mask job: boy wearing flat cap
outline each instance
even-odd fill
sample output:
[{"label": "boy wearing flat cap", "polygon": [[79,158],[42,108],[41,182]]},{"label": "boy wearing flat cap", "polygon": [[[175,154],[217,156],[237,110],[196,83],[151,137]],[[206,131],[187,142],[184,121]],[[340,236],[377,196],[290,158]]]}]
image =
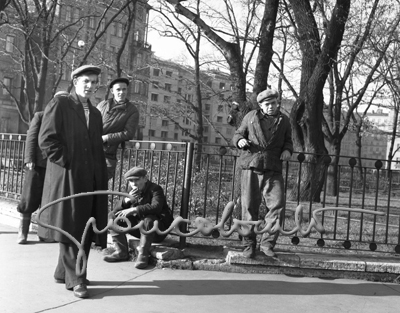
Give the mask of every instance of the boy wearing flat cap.
[{"label": "boy wearing flat cap", "polygon": [[[243,119],[233,138],[233,144],[242,150],[239,161],[242,168],[241,191],[242,219],[248,221],[258,221],[259,207],[264,197],[268,212],[265,217],[265,222],[274,225],[279,225],[281,221],[280,215],[284,204],[284,182],[282,174],[282,162],[289,160],[293,151],[290,122],[288,117],[280,112],[278,106],[278,91],[268,88],[258,94],[257,99],[260,108],[249,112]],[[271,235],[267,232],[261,237],[260,251],[269,257],[276,257],[274,249],[279,232]],[[245,248],[242,255],[249,258],[254,258],[256,251],[256,235],[253,227],[249,236],[243,238]]]},{"label": "boy wearing flat cap", "polygon": [[[148,231],[153,227],[154,221],[158,220],[158,228],[163,231],[169,228],[173,220],[172,212],[169,207],[165,196],[162,187],[152,182],[147,179],[147,172],[144,168],[138,167],[134,167],[125,173],[124,177],[128,181],[130,189],[129,194],[133,196],[136,200],[132,201],[128,198],[119,200],[113,211],[116,217],[125,217],[129,219],[132,227],[136,225],[142,220],[144,223],[144,230]],[[128,233],[140,239],[140,244],[138,248],[139,253],[134,267],[141,269],[145,269],[148,265],[151,244],[154,242],[160,242],[164,240],[167,235],[160,235],[154,232],[147,235],[141,233],[139,229],[128,232]],[[125,234],[110,231],[112,236],[115,249],[113,254],[104,257],[105,262],[116,262],[125,261],[129,258],[128,249],[128,242]],[[126,223],[122,221],[118,223],[120,226],[127,227]]]},{"label": "boy wearing flat cap", "polygon": [[[98,67],[91,65],[84,65],[74,70],[71,75],[74,89],[69,95],[54,97],[48,104],[45,109],[39,134],[39,146],[47,160],[47,167],[42,198],[42,206],[66,196],[100,190],[107,190],[107,171],[102,142],[102,120],[100,112],[91,104],[90,99],[94,93],[98,83],[98,76],[102,70]],[[108,219],[108,210],[107,195],[96,195],[92,196],[77,197],[70,200],[56,203],[43,213],[48,224],[58,227],[67,232],[80,242],[87,222],[91,217],[95,217],[98,230],[106,227]],[[75,272],[75,267],[78,254],[78,247],[67,237],[55,230],[48,229],[51,238],[60,244],[60,249],[58,263],[54,274],[55,282],[65,284],[66,288],[72,290],[76,297],[85,298],[89,296],[87,285],[86,272],[78,277]],[[85,242],[81,242],[88,258],[92,241],[104,248],[107,243],[107,233],[94,235],[93,230],[90,226]]]},{"label": "boy wearing flat cap", "polygon": [[118,145],[126,141],[131,140],[135,137],[136,132],[139,121],[139,112],[135,105],[126,98],[128,90],[129,82],[127,78],[120,77],[113,80],[109,85],[110,91],[113,97],[107,100],[102,101],[97,105],[97,109],[101,112],[103,123],[103,147],[106,158],[108,175],[108,179],[110,179],[114,176],[117,163],[117,153]]}]

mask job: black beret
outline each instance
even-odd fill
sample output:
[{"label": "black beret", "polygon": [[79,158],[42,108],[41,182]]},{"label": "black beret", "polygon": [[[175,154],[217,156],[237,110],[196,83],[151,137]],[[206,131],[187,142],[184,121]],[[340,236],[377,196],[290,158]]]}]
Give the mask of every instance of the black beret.
[{"label": "black beret", "polygon": [[120,78],[117,78],[112,81],[111,82],[109,85],[110,90],[113,86],[115,84],[119,82],[126,83],[124,84],[129,85],[129,80],[126,78],[118,77]]},{"label": "black beret", "polygon": [[97,66],[91,65],[83,65],[74,70],[71,74],[71,79],[73,79],[78,76],[85,73],[86,72],[93,72],[97,75],[99,75],[101,72],[101,68]]},{"label": "black beret", "polygon": [[147,171],[144,168],[140,167],[134,167],[132,168],[126,172],[124,176],[126,180],[135,179],[143,177],[147,175]]},{"label": "black beret", "polygon": [[263,101],[272,99],[276,99],[280,96],[279,95],[278,91],[274,89],[269,88],[259,93],[257,97],[257,102],[260,103]]}]

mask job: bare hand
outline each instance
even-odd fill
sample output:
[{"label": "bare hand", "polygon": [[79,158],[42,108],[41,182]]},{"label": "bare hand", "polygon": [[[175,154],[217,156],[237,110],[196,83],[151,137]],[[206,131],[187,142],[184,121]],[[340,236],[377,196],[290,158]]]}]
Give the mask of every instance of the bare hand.
[{"label": "bare hand", "polygon": [[128,208],[117,212],[114,214],[118,217],[126,217],[130,216],[135,215],[137,214],[137,210],[136,207],[131,207],[133,208]]},{"label": "bare hand", "polygon": [[250,142],[247,140],[243,138],[239,140],[238,142],[238,146],[241,150],[242,149],[246,147],[250,147]]},{"label": "bare hand", "polygon": [[28,170],[31,170],[35,168],[35,163],[31,162],[29,163],[27,163],[26,166]]},{"label": "bare hand", "polygon": [[288,150],[284,150],[281,154],[281,155],[280,159],[284,161],[286,161],[290,160],[291,156],[291,154]]}]

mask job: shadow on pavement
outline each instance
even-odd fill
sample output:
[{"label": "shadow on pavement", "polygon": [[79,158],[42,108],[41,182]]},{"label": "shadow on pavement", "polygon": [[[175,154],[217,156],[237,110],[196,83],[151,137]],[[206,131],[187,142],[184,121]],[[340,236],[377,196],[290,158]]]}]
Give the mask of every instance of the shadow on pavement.
[{"label": "shadow on pavement", "polygon": [[[387,285],[378,285],[375,283],[358,283],[351,284],[343,283],[327,283],[323,282],[319,283],[311,282],[309,283],[299,282],[240,280],[170,280],[166,281],[154,281],[150,282],[130,281],[125,282],[111,281],[91,281],[90,292],[93,298],[100,299],[106,297],[114,297],[132,295],[180,295],[191,296],[240,295],[344,295],[367,296],[400,296],[400,286],[394,287]],[[118,284],[117,288],[103,288],[100,286],[114,286]]]}]

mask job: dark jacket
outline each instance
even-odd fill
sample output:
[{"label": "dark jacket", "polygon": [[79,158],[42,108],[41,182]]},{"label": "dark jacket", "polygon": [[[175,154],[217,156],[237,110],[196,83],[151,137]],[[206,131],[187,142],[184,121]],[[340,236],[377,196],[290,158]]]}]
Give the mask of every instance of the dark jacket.
[{"label": "dark jacket", "polygon": [[127,101],[123,104],[115,105],[110,111],[110,104],[112,104],[114,100],[112,97],[111,99],[105,100],[101,102],[97,105],[97,109],[101,112],[103,123],[103,135],[108,135],[108,139],[106,143],[104,143],[104,150],[106,158],[112,159],[116,160],[116,152],[119,144],[125,141],[131,140],[134,138],[139,121],[139,111],[133,103]]},{"label": "dark jacket", "polygon": [[[98,190],[107,190],[107,171],[102,142],[102,120],[100,112],[88,102],[90,113],[88,128],[83,107],[74,91],[68,96],[56,97],[50,101],[45,110],[39,135],[39,145],[43,152],[48,157],[47,169],[43,194],[42,207],[46,204],[62,197]],[[87,221],[92,216],[96,218],[97,229],[103,229],[107,224],[108,213],[107,202],[107,195],[98,195],[94,196],[84,196],[57,203],[45,211],[49,216],[49,224],[59,227],[73,236],[80,242]],[[68,238],[57,231],[51,230],[51,237],[55,240],[61,242],[69,242]],[[106,248],[107,234],[105,232],[97,237],[97,244]]]},{"label": "dark jacket", "polygon": [[42,118],[44,113],[43,111],[35,113],[33,118],[31,121],[30,126],[28,130],[27,135],[25,146],[25,153],[24,162],[25,164],[29,163],[33,163],[39,167],[46,167],[47,159],[43,157],[42,152],[39,147],[38,143],[38,139],[40,127],[42,122]]},{"label": "dark jacket", "polygon": [[250,146],[247,150],[242,150],[239,160],[242,169],[251,169],[261,171],[271,170],[277,172],[282,172],[282,162],[280,159],[281,153],[286,150],[293,154],[293,144],[291,134],[291,127],[289,118],[279,111],[278,119],[273,128],[270,136],[267,138],[263,132],[260,123],[259,114],[262,114],[260,110],[254,110],[245,115],[240,126],[236,131],[233,137],[233,144],[237,147],[238,141],[244,138],[252,141]]},{"label": "dark jacket", "polygon": [[141,194],[141,197],[132,203],[133,202],[127,202],[123,199],[119,200],[113,210],[113,214],[121,210],[131,207],[137,207],[138,215],[139,218],[142,219],[148,215],[155,215],[158,219],[162,219],[163,221],[168,222],[166,226],[170,225],[173,219],[172,212],[167,203],[162,187],[150,181],[147,181],[144,189]]}]

